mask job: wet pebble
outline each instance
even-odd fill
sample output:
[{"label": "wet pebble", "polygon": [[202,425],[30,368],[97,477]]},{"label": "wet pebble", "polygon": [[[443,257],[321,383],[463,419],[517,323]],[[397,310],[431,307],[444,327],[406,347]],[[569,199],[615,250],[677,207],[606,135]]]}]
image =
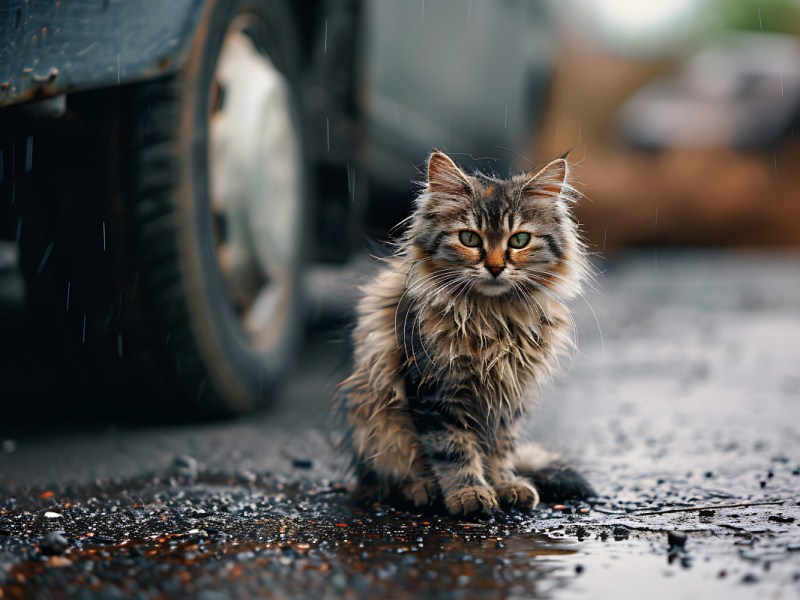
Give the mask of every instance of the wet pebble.
[{"label": "wet pebble", "polygon": [[667,540],[670,547],[684,547],[686,543],[687,539],[687,533],[680,531],[668,531],[667,534]]},{"label": "wet pebble", "polygon": [[771,521],[784,524],[788,524],[795,521],[795,517],[786,517],[782,515],[769,515],[768,519]]},{"label": "wet pebble", "polygon": [[177,475],[193,479],[197,477],[199,468],[197,460],[188,455],[179,455],[174,458],[173,465]]},{"label": "wet pebble", "polygon": [[69,542],[64,536],[62,531],[51,531],[43,536],[39,541],[39,548],[42,554],[46,556],[62,555],[69,546]]}]

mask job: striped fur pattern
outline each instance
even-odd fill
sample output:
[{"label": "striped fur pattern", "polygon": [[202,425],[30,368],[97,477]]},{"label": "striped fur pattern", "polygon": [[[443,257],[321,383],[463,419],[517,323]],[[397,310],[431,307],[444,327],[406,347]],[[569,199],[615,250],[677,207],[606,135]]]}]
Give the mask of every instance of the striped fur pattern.
[{"label": "striped fur pattern", "polygon": [[571,342],[571,317],[564,302],[578,293],[587,270],[587,256],[569,206],[576,196],[567,181],[568,163],[561,157],[539,171],[501,180],[479,173],[467,175],[443,152],[435,151],[428,160],[428,176],[397,252],[363,290],[354,337],[354,371],[339,387],[338,405],[346,420],[348,442],[363,499],[378,500],[400,497],[417,507],[443,505],[452,515],[491,514],[501,507],[528,510],[538,503],[537,489],[514,473],[513,456],[518,425],[538,395],[538,385],[550,376],[560,354]]}]

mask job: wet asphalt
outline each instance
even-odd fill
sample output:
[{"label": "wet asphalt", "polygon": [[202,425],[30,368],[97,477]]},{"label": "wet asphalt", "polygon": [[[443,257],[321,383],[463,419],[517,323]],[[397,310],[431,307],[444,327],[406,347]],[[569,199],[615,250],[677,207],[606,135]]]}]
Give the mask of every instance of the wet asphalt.
[{"label": "wet asphalt", "polygon": [[800,592],[800,298],[800,254],[648,251],[599,263],[598,289],[574,303],[580,350],[563,361],[564,375],[546,388],[526,434],[567,455],[599,492],[590,502],[541,505],[532,515],[508,514],[486,522],[403,512],[388,506],[357,506],[351,499],[341,461],[331,452],[336,435],[327,416],[327,400],[346,367],[346,329],[329,315],[345,316],[352,303],[352,277],[320,278],[312,311],[324,327],[316,327],[291,378],[267,413],[231,421],[189,425],[129,424],[89,415],[68,420],[29,419],[0,422],[0,598],[285,598],[435,597],[448,598],[795,598]]}]

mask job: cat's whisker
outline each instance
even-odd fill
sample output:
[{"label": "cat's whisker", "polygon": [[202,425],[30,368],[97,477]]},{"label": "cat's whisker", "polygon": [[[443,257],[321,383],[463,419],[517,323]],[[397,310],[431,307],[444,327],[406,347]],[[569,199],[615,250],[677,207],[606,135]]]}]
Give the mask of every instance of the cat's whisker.
[{"label": "cat's whisker", "polygon": [[[599,334],[602,350],[605,351],[603,333],[599,320],[593,308],[583,292],[579,290],[576,291],[576,295],[581,298],[586,305],[593,316]],[[568,283],[572,283],[562,276],[557,274],[545,271],[535,271],[538,273],[544,274],[563,280]],[[577,343],[577,330],[576,332],[576,345]]]}]

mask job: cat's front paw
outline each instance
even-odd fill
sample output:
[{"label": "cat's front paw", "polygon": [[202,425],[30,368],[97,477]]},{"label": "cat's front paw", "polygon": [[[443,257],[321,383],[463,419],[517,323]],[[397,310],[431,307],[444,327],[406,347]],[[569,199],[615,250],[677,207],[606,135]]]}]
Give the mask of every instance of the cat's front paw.
[{"label": "cat's front paw", "polygon": [[457,516],[467,516],[477,514],[484,516],[492,516],[499,508],[498,500],[494,490],[486,486],[470,486],[457,489],[450,493],[445,498],[445,505],[450,514]]},{"label": "cat's front paw", "polygon": [[495,486],[495,490],[501,504],[507,508],[514,508],[527,512],[534,508],[539,502],[539,496],[537,490],[529,483],[521,479],[514,479],[502,482]]},{"label": "cat's front paw", "polygon": [[402,493],[404,497],[416,507],[421,507],[428,506],[434,503],[439,496],[439,487],[435,480],[428,478],[420,478],[402,486]]}]

